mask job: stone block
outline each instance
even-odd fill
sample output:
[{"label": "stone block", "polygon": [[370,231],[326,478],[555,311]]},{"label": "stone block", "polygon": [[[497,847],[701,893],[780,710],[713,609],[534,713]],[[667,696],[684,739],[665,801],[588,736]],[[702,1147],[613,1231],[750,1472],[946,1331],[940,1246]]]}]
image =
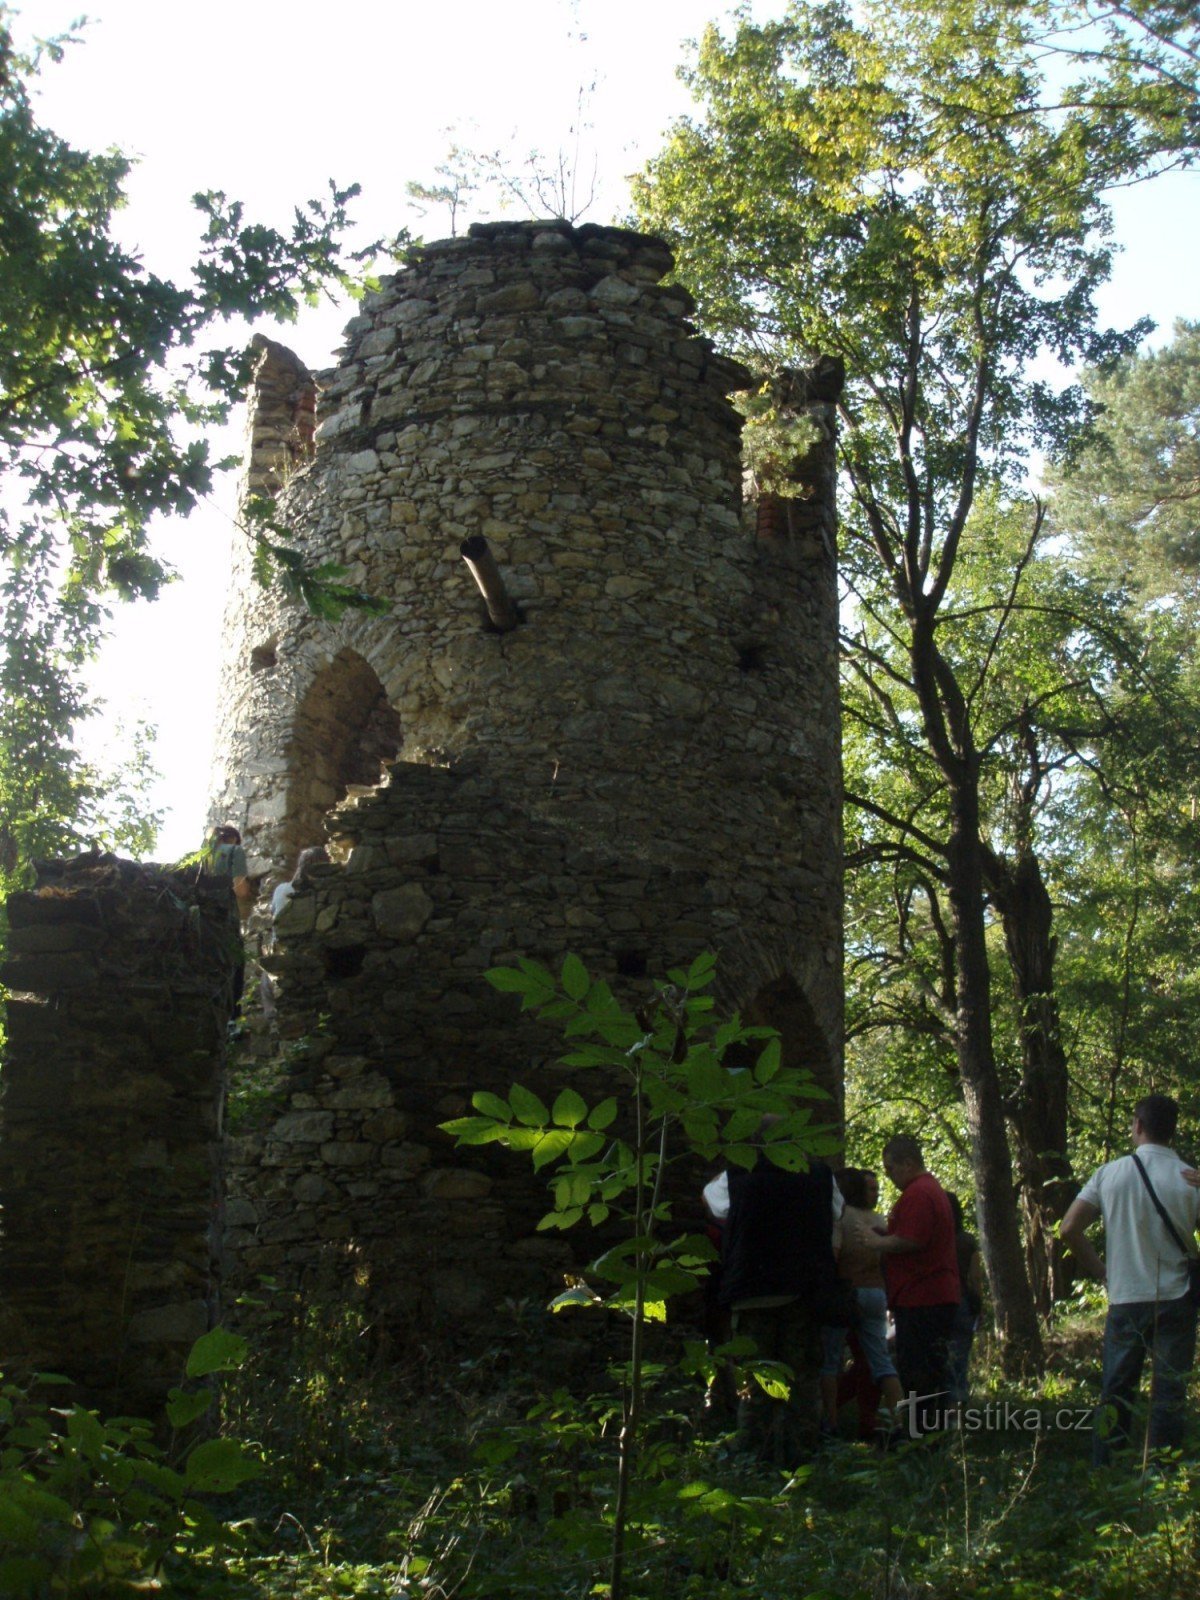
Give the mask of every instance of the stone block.
[{"label": "stone block", "polygon": [[429,1149],[417,1144],[403,1143],[398,1145],[390,1144],[384,1146],[380,1152],[380,1164],[394,1176],[402,1178],[412,1176],[426,1168],[432,1158]]},{"label": "stone block", "polygon": [[428,922],[434,908],[432,900],[419,885],[413,884],[377,893],[372,897],[371,910],[375,928],[382,936],[400,941],[409,941],[416,938]]},{"label": "stone block", "polygon": [[529,280],[519,280],[487,293],[481,294],[477,302],[479,312],[484,315],[494,315],[500,313],[532,310],[540,305],[541,296],[537,286]]},{"label": "stone block", "polygon": [[46,953],[34,955],[19,956],[0,965],[0,981],[12,991],[43,994],[79,988],[95,983],[99,977],[99,970],[93,962],[81,955]]},{"label": "stone block", "polygon": [[317,902],[312,894],[296,893],[285,905],[275,921],[275,929],[279,937],[286,939],[311,931],[315,924],[317,913]]},{"label": "stone block", "polygon": [[351,1081],[323,1097],[325,1105],[334,1110],[359,1109],[376,1109],[392,1106],[395,1095],[390,1081],[377,1075],[372,1075],[363,1079]]},{"label": "stone block", "polygon": [[428,1198],[435,1200],[467,1200],[483,1198],[491,1192],[494,1181],[484,1173],[465,1168],[437,1168],[425,1173],[421,1182],[422,1193]]},{"label": "stone block", "polygon": [[437,856],[438,852],[437,836],[431,832],[386,839],[385,848],[388,861],[394,866],[407,865],[411,863],[427,861]]},{"label": "stone block", "polygon": [[103,929],[76,922],[66,922],[35,924],[10,929],[7,946],[15,954],[35,954],[94,950],[106,941]]},{"label": "stone block", "polygon": [[128,1321],[126,1333],[129,1342],[136,1344],[158,1342],[189,1346],[209,1330],[209,1307],[204,1300],[193,1300],[144,1310],[135,1314]]},{"label": "stone block", "polygon": [[306,1173],[296,1180],[291,1192],[293,1197],[298,1203],[307,1204],[319,1203],[332,1193],[331,1187],[325,1179],[318,1174]]},{"label": "stone block", "polygon": [[410,1119],[406,1113],[397,1109],[385,1109],[364,1120],[362,1127],[363,1137],[375,1143],[386,1144],[403,1137],[408,1128]]},{"label": "stone block", "polygon": [[321,1160],[331,1167],[345,1168],[367,1166],[378,1159],[378,1147],[369,1143],[361,1142],[331,1141],[320,1146]]},{"label": "stone block", "polygon": [[269,1138],[288,1143],[317,1143],[328,1140],[333,1133],[334,1119],[332,1111],[293,1111],[285,1114],[269,1127]]}]

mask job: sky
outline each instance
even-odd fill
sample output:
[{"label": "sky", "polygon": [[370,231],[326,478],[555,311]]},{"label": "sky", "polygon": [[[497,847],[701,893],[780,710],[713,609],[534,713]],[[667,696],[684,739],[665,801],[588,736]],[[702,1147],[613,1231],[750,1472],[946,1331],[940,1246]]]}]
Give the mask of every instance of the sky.
[{"label": "sky", "polygon": [[[683,42],[728,13],[721,0],[463,0],[436,7],[427,0],[341,0],[331,7],[287,0],[210,0],[195,8],[162,0],[99,0],[79,43],[43,75],[39,98],[41,120],[75,145],[119,150],[136,159],[119,233],[161,275],[185,273],[196,252],[200,221],[189,203],[193,192],[217,188],[245,202],[247,215],[286,227],[292,206],[324,191],[329,179],[364,189],[354,209],[365,240],[407,227],[432,239],[450,233],[447,214],[417,215],[405,191],[409,180],[433,181],[452,144],[503,153],[516,169],[530,151],[568,155],[585,183],[595,169],[598,193],[584,220],[619,220],[627,203],[626,179],[656,151],[671,120],[690,108],[676,69],[688,57]],[[236,485],[230,474],[208,509],[158,530],[158,545],[181,576],[158,601],[123,610],[92,681],[110,710],[80,732],[84,753],[102,755],[122,740],[121,726],[144,720],[158,726],[156,804],[167,811],[157,856],[170,860],[198,846],[206,816],[223,599]],[[1147,314],[1159,321],[1161,342],[1176,317],[1200,318],[1200,173],[1163,178],[1117,197],[1117,231],[1125,248],[1100,308],[1117,325]],[[266,328],[316,369],[329,365],[352,305],[322,306],[286,329]],[[79,11],[56,0],[17,0],[17,36],[23,41],[67,31]],[[240,449],[240,423],[214,455]],[[779,9],[768,0],[754,0],[752,12],[763,19]]]}]

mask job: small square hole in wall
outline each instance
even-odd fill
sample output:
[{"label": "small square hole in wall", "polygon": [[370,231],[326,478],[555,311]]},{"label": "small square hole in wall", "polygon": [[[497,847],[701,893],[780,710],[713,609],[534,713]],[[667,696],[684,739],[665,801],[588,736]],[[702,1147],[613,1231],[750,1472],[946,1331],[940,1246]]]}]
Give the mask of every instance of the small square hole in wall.
[{"label": "small square hole in wall", "polygon": [[273,638],[253,648],[250,655],[250,663],[251,671],[256,673],[273,669],[277,663],[277,640]]},{"label": "small square hole in wall", "polygon": [[616,968],[619,976],[633,978],[641,978],[645,976],[648,968],[647,956],[644,952],[628,949],[618,950],[616,957]]},{"label": "small square hole in wall", "polygon": [[356,976],[362,971],[366,953],[365,946],[343,946],[328,948],[322,952],[322,957],[326,975],[331,979],[347,979]]}]

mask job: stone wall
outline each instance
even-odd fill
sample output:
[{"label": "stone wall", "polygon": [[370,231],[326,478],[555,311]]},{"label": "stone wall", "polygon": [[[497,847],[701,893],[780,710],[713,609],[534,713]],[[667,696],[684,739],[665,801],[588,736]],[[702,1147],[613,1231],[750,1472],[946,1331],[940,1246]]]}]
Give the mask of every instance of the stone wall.
[{"label": "stone wall", "polygon": [[[724,1003],[782,1029],[787,1059],[812,1066],[838,1104],[841,1055],[841,844],[832,401],[804,395],[816,442],[798,469],[798,498],[755,530],[741,516],[740,418],[727,397],[749,377],[694,333],[686,289],[661,282],[672,262],[662,242],[615,229],[504,223],[428,247],[363,303],[337,370],[319,376],[316,451],[308,463],[281,421],[279,394],[302,392],[303,368],[266,348],[250,413],[255,481],[282,478],[276,513],[311,559],[342,563],[351,582],[388,601],[387,614],[323,622],[252,586],[247,563],[235,573],[226,620],[227,656],[213,815],[239,824],[264,888],[290,871],[295,852],[334,833],[338,864],[319,871],[278,927],[280,1101],[233,1149],[232,1247],[243,1268],[302,1278],[328,1259],[377,1283],[402,1312],[474,1315],[516,1284],[541,1291],[561,1248],[529,1233],[543,1197],[526,1169],[489,1151],[458,1161],[436,1129],[474,1087],[501,1087],[538,1071],[553,1042],[528,1030],[482,979],[489,964],[524,953],[553,964],[570,948],[632,995],[642,976],[716,949]],[[522,620],[503,634],[491,624],[459,549],[476,535],[486,537]]]},{"label": "stone wall", "polygon": [[36,888],[8,899],[8,959],[0,975],[13,994],[7,1009],[8,1046],[0,1077],[0,1368],[29,1367],[67,1374],[91,1402],[112,1411],[153,1409],[182,1375],[187,1349],[215,1317],[220,1191],[219,1142],[223,1060],[236,927],[230,886],[91,855],[68,863],[41,863]]}]

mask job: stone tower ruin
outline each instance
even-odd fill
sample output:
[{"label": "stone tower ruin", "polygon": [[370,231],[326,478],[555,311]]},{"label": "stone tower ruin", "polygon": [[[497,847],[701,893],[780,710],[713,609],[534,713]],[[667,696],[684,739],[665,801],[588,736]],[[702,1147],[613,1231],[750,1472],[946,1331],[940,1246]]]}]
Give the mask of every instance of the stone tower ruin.
[{"label": "stone tower ruin", "polygon": [[[710,947],[718,953],[719,1002],[782,1031],[786,1060],[809,1066],[838,1101],[841,1057],[841,859],[832,404],[805,398],[818,440],[799,468],[798,497],[755,521],[743,512],[739,416],[728,397],[750,378],[694,332],[687,290],[662,282],[673,262],[661,241],[613,228],[505,222],[425,247],[363,302],[336,370],[313,378],[291,352],[261,340],[250,417],[249,488],[275,496],[274,520],[311,562],[343,566],[348,582],[387,602],[386,613],[324,620],[252,580],[248,549],[232,574],[212,816],[241,826],[263,902],[302,848],[332,838],[335,863],[316,869],[279,920],[273,956],[281,1047],[279,1093],[263,1119],[232,1142],[228,1218],[231,1256],[247,1270],[301,1276],[330,1253],[385,1285],[394,1308],[419,1314],[480,1312],[502,1292],[539,1291],[566,1247],[532,1231],[543,1200],[527,1169],[489,1149],[457,1153],[435,1125],[465,1108],[472,1089],[535,1081],[556,1049],[483,981],[485,969],[523,953],[553,966],[570,950],[625,991]],[[462,551],[500,582],[488,609]]]}]

